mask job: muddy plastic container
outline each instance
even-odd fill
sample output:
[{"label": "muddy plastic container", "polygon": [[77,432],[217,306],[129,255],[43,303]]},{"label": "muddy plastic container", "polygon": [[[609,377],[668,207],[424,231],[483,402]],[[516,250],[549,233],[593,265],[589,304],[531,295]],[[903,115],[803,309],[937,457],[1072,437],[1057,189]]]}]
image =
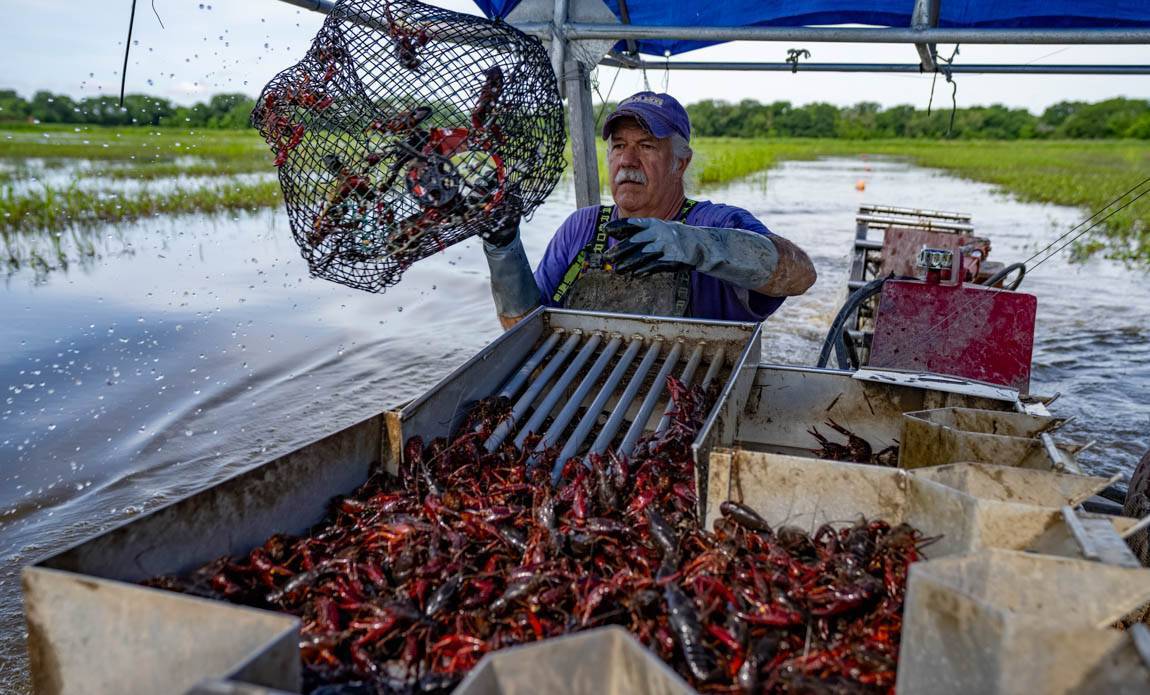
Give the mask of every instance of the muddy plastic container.
[{"label": "muddy plastic container", "polygon": [[1050,451],[1049,433],[1061,426],[1066,420],[1040,415],[990,411],[981,409],[952,407],[905,413],[902,421],[899,464],[903,468],[918,468],[960,462],[983,462],[1006,466],[1044,470],[1067,468],[1066,459],[1072,459],[1077,448],[1055,444],[1055,451]]},{"label": "muddy plastic container", "polygon": [[[939,539],[926,553],[932,558],[972,552],[985,548],[1030,549],[1041,543],[1043,552],[1085,558],[1094,546],[1083,543],[1071,524],[1086,519],[1092,527],[1086,531],[1114,540],[1134,522],[1128,519],[1077,514],[1068,522],[1062,510],[1110,484],[1108,479],[1030,470],[1021,471],[981,464],[957,464],[939,469],[906,470],[758,452],[719,449],[711,454],[707,526],[713,525],[723,500],[732,499],[753,507],[772,525],[794,525],[810,532],[822,524],[852,522],[860,517],[879,518],[892,523],[906,522]],[[1120,562],[1137,564],[1127,547]]]},{"label": "muddy plastic container", "polygon": [[[1116,567],[1096,562],[988,548],[978,553],[917,563],[911,566],[905,609],[897,684],[898,692],[948,693],[1063,693],[1094,684],[1116,683],[1121,689],[1147,676],[1133,661],[1115,656],[1128,634],[1109,626],[1150,600],[1150,570]],[[1115,692],[1108,689],[1088,692]]]},{"label": "muddy plastic container", "polygon": [[695,692],[680,676],[621,627],[606,627],[526,645],[502,650],[486,655],[455,691],[455,695],[525,695],[539,693],[565,693],[595,695],[689,695]]},{"label": "muddy plastic container", "polygon": [[1126,630],[1115,645],[1106,652],[1082,679],[1079,684],[1068,691],[1074,695],[1090,695],[1103,692],[1113,695],[1139,695],[1150,692],[1150,629],[1144,623],[1138,623]]},{"label": "muddy plastic container", "polygon": [[846,437],[833,430],[832,423],[842,426],[867,442],[873,453],[900,444],[904,437],[904,416],[908,413],[946,409],[975,409],[1009,418],[1013,415],[1045,417],[1048,413],[1041,402],[1022,402],[1015,390],[948,376],[913,374],[892,370],[861,369],[854,372],[760,364],[738,423],[735,446],[745,449],[817,459],[815,451],[820,445],[811,431],[815,429],[832,441],[846,443]]}]

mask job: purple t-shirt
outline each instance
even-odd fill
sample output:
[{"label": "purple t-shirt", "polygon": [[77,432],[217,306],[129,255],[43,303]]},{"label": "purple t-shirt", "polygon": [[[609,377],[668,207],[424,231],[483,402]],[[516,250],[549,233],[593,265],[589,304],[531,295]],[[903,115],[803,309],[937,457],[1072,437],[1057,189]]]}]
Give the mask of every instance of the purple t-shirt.
[{"label": "purple t-shirt", "polygon": [[[785,298],[767,296],[735,286],[703,273],[692,271],[691,276],[690,317],[703,319],[749,322],[761,321],[778,309]],[[598,205],[579,209],[567,218],[552,238],[534,275],[546,306],[558,306],[551,298],[567,270],[580,251],[594,238],[599,211]],[[689,211],[686,222],[694,226],[742,229],[770,236],[775,235],[746,210],[732,206],[701,201]],[[613,246],[615,241],[609,240],[609,246]]]}]

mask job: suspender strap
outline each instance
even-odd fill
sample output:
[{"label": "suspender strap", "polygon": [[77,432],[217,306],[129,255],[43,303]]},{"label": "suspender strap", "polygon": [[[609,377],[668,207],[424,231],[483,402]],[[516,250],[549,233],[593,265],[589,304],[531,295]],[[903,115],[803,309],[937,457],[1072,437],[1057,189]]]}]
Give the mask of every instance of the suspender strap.
[{"label": "suspender strap", "polygon": [[579,252],[564,274],[552,297],[555,303],[560,303],[572,285],[578,278],[589,264],[587,260],[588,253],[601,254],[605,251],[608,237],[607,228],[614,210],[614,206],[600,206],[596,227],[596,233],[594,239]]},{"label": "suspender strap", "polygon": [[[595,236],[577,255],[564,274],[552,297],[553,302],[559,304],[574,283],[589,266],[602,264],[601,258],[607,247],[608,237],[607,226],[614,212],[614,206],[600,206],[596,226]],[[675,221],[685,221],[691,210],[697,205],[697,201],[685,199]],[[681,313],[685,313],[685,302],[689,300],[689,273],[687,277],[686,291],[680,286],[676,292],[676,305],[677,309],[682,297],[683,307]]]}]

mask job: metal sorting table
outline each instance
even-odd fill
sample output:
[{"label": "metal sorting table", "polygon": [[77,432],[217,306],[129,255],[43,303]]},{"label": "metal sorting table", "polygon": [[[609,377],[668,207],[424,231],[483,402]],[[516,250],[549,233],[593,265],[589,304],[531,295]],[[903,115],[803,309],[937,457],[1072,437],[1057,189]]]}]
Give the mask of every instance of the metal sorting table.
[{"label": "metal sorting table", "polygon": [[503,392],[515,402],[514,423],[496,436],[521,441],[532,431],[576,451],[634,446],[641,433],[663,427],[667,396],[662,377],[670,373],[694,383],[711,381],[723,387],[694,445],[700,485],[705,485],[707,455],[712,446],[733,444],[737,416],[744,404],[760,358],[758,325],[650,318],[542,309],[509,330],[419,398],[398,409],[376,415],[65,550],[25,570],[23,583],[33,684],[38,693],[134,693],[183,692],[202,681],[233,682],[292,692],[299,682],[298,621],[291,616],[141,587],[135,583],[157,575],[185,573],[223,555],[244,555],[276,532],[300,534],[323,518],[330,498],[354,489],[382,467],[396,471],[407,437],[417,434],[427,439],[456,433],[474,401]]},{"label": "metal sorting table", "polygon": [[[223,555],[242,555],[277,532],[301,533],[324,517],[329,499],[353,489],[382,468],[397,470],[406,438],[448,436],[461,427],[471,403],[497,393],[510,398],[514,416],[487,444],[541,435],[545,444],[576,455],[613,448],[629,451],[641,435],[666,426],[667,395],[661,379],[669,373],[690,382],[723,385],[693,446],[701,515],[713,514],[719,500],[744,497],[770,515],[772,503],[752,499],[765,490],[819,507],[823,491],[754,477],[751,463],[732,473],[731,456],[764,456],[799,469],[829,463],[814,460],[807,428],[832,418],[880,448],[900,438],[905,414],[951,407],[1046,415],[1041,404],[1023,405],[1013,391],[944,377],[869,371],[851,373],[760,364],[759,325],[658,319],[556,310],[538,310],[421,396],[397,409],[371,417],[63,551],[25,570],[23,578],[33,682],[37,692],[132,693],[175,692],[224,693],[294,692],[299,686],[298,621],[291,616],[142,587],[135,583],[156,575],[184,573]],[[989,547],[1016,549],[1018,542],[992,543],[979,520],[994,519],[1001,505],[1071,504],[1098,479],[1046,486],[1057,491],[1018,503],[969,501],[987,494],[971,476],[938,468],[908,471],[836,463],[862,471],[862,477],[896,476],[881,484],[906,489],[909,475],[923,478],[916,485],[940,498],[961,500],[948,513],[966,523],[953,552]],[[532,655],[548,653],[523,648],[524,659],[511,659],[513,651],[492,653],[486,672],[482,661],[467,692],[498,692],[516,663],[545,666]],[[1036,533],[1044,551],[1075,562],[1075,533],[1101,524],[1086,517],[1069,532]],[[628,655],[611,660],[636,673],[664,666],[656,659],[646,666],[620,635],[606,635],[614,647],[579,642],[586,653],[624,649]],[[681,690],[674,673],[662,667],[663,693]],[[863,497],[842,502],[851,514],[870,513]],[[1051,512],[1030,510],[1018,518],[1050,520]],[[1136,573],[1142,571],[1094,561],[1093,565]],[[1013,476],[1059,475],[1021,469]]]}]

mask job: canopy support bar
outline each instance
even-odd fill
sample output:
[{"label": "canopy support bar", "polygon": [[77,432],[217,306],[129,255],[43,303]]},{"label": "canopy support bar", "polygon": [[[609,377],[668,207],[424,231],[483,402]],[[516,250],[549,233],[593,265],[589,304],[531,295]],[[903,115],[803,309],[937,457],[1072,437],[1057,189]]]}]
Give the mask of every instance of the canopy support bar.
[{"label": "canopy support bar", "polygon": [[[566,33],[569,40],[596,39],[642,39],[708,41],[776,41],[937,44],[1082,44],[1101,45],[1150,44],[1150,28],[1094,29],[990,29],[932,28],[926,29],[898,28],[810,27],[761,27],[653,26],[577,23],[568,23]],[[521,30],[531,32],[537,27],[518,25]]]},{"label": "canopy support bar", "polygon": [[[678,61],[657,62],[622,59],[617,53],[601,60],[602,66],[633,69],[648,69],[746,71],[779,72],[902,73],[922,74],[929,72],[917,64],[867,63],[801,63],[797,66],[786,62],[700,62]],[[1043,65],[1021,64],[970,64],[950,66],[946,69],[953,74],[1028,74],[1049,75],[1066,74],[1089,75],[1150,75],[1150,65]]]},{"label": "canopy support bar", "polygon": [[[627,40],[644,39],[710,41],[719,42],[732,41],[829,42],[937,44],[1078,44],[1101,45],[1150,44],[1150,28],[1090,29],[1020,29],[908,28],[766,27],[650,26],[612,24],[566,23],[563,28],[567,40]],[[278,0],[298,7],[326,14],[330,13],[336,4],[334,0]],[[550,22],[515,23],[521,31],[544,38],[550,38],[554,27]]]}]

